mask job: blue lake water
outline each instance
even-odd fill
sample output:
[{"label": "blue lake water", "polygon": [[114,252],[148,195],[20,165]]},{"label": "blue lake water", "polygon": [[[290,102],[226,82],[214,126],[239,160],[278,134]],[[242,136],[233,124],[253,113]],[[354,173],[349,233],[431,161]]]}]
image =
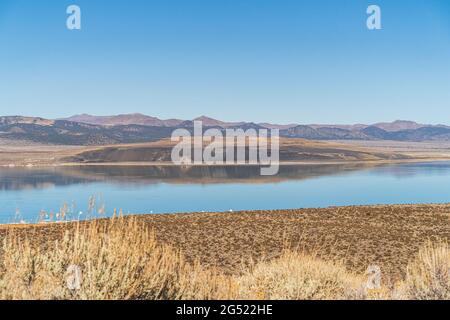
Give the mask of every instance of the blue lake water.
[{"label": "blue lake water", "polygon": [[261,209],[280,209],[375,204],[438,203],[450,203],[450,162],[436,162],[430,163],[398,164],[373,167],[365,167],[354,165],[310,165],[281,167],[278,177],[260,177],[258,167],[200,167],[190,168],[168,167],[75,167],[44,169],[0,169],[0,223],[36,222],[40,219],[49,220],[63,209],[66,219],[74,219],[98,216],[98,212],[110,217],[115,210],[122,210],[124,214],[218,211]]}]

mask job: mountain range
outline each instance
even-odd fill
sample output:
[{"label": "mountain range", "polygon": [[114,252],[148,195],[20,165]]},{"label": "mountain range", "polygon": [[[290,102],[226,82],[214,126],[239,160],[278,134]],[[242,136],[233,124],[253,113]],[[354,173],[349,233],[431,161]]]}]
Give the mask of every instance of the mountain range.
[{"label": "mountain range", "polygon": [[411,121],[404,121],[400,120],[388,123],[344,125],[328,124],[313,124],[309,125],[295,124],[280,124],[241,122],[226,122],[204,116],[191,120],[171,119],[165,120],[137,113],[111,116],[96,116],[84,114],[62,119],[45,119],[36,117],[10,116],[0,117],[0,139],[27,141],[48,144],[71,145],[100,145],[157,141],[164,138],[170,137],[174,129],[179,128],[192,129],[193,121],[202,121],[204,128],[216,128],[224,130],[228,128],[255,129],[279,129],[281,137],[300,138],[314,140],[384,140],[420,142],[425,141],[450,141],[450,127],[443,125],[431,125],[421,124]]}]

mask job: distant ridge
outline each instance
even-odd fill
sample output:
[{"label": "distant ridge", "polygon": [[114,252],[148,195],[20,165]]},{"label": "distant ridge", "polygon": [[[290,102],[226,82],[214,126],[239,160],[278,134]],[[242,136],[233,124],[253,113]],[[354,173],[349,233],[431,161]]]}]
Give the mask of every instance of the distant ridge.
[{"label": "distant ridge", "polygon": [[228,127],[243,124],[245,122],[234,123],[232,122],[228,123],[205,116],[201,116],[191,120],[170,119],[164,120],[154,117],[138,113],[133,113],[131,114],[124,114],[108,116],[97,116],[86,114],[75,115],[67,118],[57,119],[62,120],[90,124],[107,126],[128,125],[143,125],[148,126],[171,127],[190,125],[193,121],[202,121],[204,126],[215,127],[215,126],[222,127]]},{"label": "distant ridge", "polygon": [[100,145],[126,143],[149,142],[170,137],[174,129],[181,128],[192,129],[194,121],[202,121],[205,129],[213,127],[223,130],[228,129],[279,129],[282,137],[307,139],[312,140],[385,140],[418,142],[427,141],[450,141],[450,127],[443,125],[432,125],[420,124],[412,121],[398,120],[390,123],[386,122],[369,125],[360,124],[352,125],[343,125],[331,124],[325,125],[279,124],[244,122],[227,122],[204,116],[189,120],[172,119],[162,120],[158,118],[137,113],[106,116],[95,116],[87,114],[76,115],[68,118],[55,120],[36,117],[14,116],[0,117],[0,141],[27,141],[47,144],[88,145]]},{"label": "distant ridge", "polygon": [[405,130],[417,129],[423,127],[430,126],[428,125],[421,124],[411,121],[401,120],[397,120],[393,122],[382,122],[374,124],[368,125],[363,124],[343,125],[337,125],[333,124],[329,125],[309,125],[315,129],[320,128],[328,127],[354,131],[355,130],[362,130],[369,127],[376,127],[384,130],[390,132]]},{"label": "distant ridge", "polygon": [[183,120],[174,119],[164,120],[149,116],[138,113],[131,114],[125,114],[109,116],[95,116],[87,114],[75,115],[68,118],[58,120],[62,120],[89,124],[109,126],[124,125],[141,125],[150,126],[171,127],[176,126],[183,122]]},{"label": "distant ridge", "polygon": [[0,117],[0,126],[10,125],[17,124],[32,124],[45,126],[49,126],[54,124],[54,120],[50,120],[38,117],[34,117],[14,116],[2,116],[4,117]]},{"label": "distant ridge", "polygon": [[[125,114],[106,116],[98,116],[87,114],[76,115],[66,118],[57,119],[62,120],[89,124],[109,126],[124,125],[139,125],[169,127],[184,126],[195,121],[202,121],[204,126],[215,127],[230,127],[243,125],[247,122],[227,122],[215,119],[204,115],[191,120],[187,120],[173,119],[163,120],[156,117],[146,115],[139,113],[133,113],[129,114]],[[353,131],[362,130],[371,127],[376,127],[384,130],[388,132],[393,132],[405,130],[413,130],[425,127],[448,127],[443,125],[435,125],[437,126],[416,123],[418,122],[403,120],[398,120],[391,122],[383,122],[372,124],[354,124],[350,125],[330,124],[313,124],[305,125],[314,129],[329,128],[333,128]],[[286,124],[258,123],[259,126],[271,129],[275,129],[286,130],[301,125],[296,123]]]}]

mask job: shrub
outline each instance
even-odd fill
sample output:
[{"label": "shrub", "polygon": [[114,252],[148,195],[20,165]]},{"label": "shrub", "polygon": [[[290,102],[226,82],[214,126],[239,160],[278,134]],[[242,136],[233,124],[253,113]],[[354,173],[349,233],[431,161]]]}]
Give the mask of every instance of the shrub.
[{"label": "shrub", "polygon": [[260,263],[252,270],[239,279],[241,295],[244,299],[263,299],[276,300],[280,299],[295,300],[330,300],[363,298],[364,279],[348,272],[341,264],[332,262],[326,262],[301,253],[291,252],[285,252],[282,256],[272,261]]},{"label": "shrub", "polygon": [[446,300],[450,299],[450,279],[449,275],[450,267],[450,249],[448,243],[443,241],[439,241],[435,243],[428,241],[419,251],[418,256],[408,265],[406,278],[402,286],[403,298],[417,300],[430,300],[434,299],[441,300]]}]

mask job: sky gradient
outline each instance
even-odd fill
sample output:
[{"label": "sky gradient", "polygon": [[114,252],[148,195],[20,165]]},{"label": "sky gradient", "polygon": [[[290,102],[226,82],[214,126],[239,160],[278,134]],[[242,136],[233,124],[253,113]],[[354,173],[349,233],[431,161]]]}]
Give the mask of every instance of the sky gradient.
[{"label": "sky gradient", "polygon": [[[432,124],[443,123],[450,124],[450,2],[445,0],[193,0],[0,0],[0,115],[25,115],[55,118],[82,113],[101,115],[138,112],[163,118],[191,119],[201,115],[207,115],[221,120],[288,123],[368,123],[405,119]],[[372,32],[366,28],[366,9],[369,4],[378,4],[382,11],[382,30]],[[66,8],[71,4],[80,5],[82,12],[82,31],[69,31],[66,27]]]}]

